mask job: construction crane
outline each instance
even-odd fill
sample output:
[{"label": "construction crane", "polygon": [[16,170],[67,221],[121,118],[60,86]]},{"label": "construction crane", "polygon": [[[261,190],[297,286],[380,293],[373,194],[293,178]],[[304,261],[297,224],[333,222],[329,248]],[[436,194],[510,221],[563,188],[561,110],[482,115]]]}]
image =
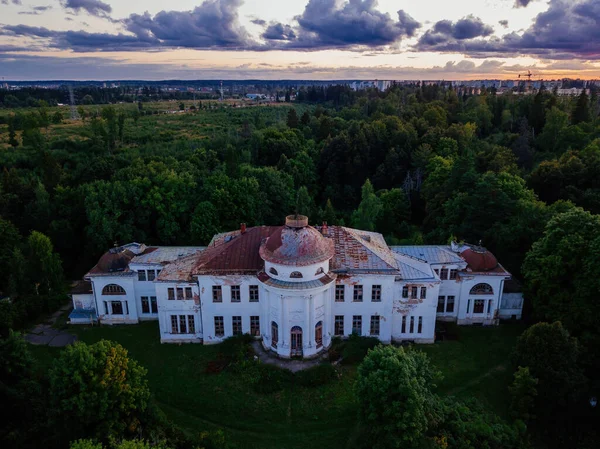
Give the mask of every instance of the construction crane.
[{"label": "construction crane", "polygon": [[518,74],[518,77],[519,79],[523,78],[527,78],[527,90],[531,91],[531,85],[532,77],[538,76],[533,74],[532,73],[529,69],[528,72],[525,74]]}]

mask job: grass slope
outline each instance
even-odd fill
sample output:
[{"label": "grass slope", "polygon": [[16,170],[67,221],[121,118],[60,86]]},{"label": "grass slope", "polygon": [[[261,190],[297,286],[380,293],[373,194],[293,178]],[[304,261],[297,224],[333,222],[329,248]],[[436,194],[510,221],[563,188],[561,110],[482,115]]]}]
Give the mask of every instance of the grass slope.
[{"label": "grass slope", "polygon": [[[256,393],[234,373],[206,374],[205,367],[217,354],[219,346],[181,345],[160,345],[158,337],[158,327],[156,321],[132,326],[74,327],[82,342],[92,343],[104,338],[116,341],[129,350],[130,355],[147,368],[151,390],[160,406],[171,419],[189,433],[219,427],[225,430],[228,440],[240,448],[305,448],[318,444],[327,447],[343,447],[355,428],[356,406],[352,389],[355,378],[355,367],[344,367],[339,381],[316,388],[305,388],[297,385],[278,393],[264,395]],[[516,326],[503,326],[499,328],[460,328],[460,340],[419,347],[425,351],[445,377],[440,386],[440,392],[461,397],[477,397],[502,415],[505,410],[506,386],[510,376],[509,370],[500,370],[500,366],[507,367],[508,355],[521,328]],[[55,348],[33,347],[34,355],[47,366],[58,353]]]}]

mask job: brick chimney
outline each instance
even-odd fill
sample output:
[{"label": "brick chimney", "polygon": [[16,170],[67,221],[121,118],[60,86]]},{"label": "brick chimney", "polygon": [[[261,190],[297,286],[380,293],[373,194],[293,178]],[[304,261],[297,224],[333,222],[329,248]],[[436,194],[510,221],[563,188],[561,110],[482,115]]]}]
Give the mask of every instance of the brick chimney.
[{"label": "brick chimney", "polygon": [[244,234],[246,231],[246,223],[240,223],[240,228],[241,234]]},{"label": "brick chimney", "polygon": [[326,221],[323,221],[322,226],[322,234],[325,236],[329,235],[328,234],[328,226]]}]

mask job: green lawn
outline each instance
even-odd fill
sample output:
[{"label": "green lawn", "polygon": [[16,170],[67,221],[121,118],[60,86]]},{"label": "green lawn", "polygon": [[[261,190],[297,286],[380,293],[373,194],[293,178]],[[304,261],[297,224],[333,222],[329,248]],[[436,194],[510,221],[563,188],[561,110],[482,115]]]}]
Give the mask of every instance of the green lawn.
[{"label": "green lawn", "polygon": [[[82,342],[93,343],[103,338],[119,342],[129,350],[130,355],[147,368],[150,386],[157,402],[168,416],[186,431],[193,432],[219,427],[224,429],[229,440],[240,448],[304,448],[318,444],[327,447],[340,447],[350,436],[355,425],[356,407],[352,389],[355,378],[355,367],[343,367],[340,380],[317,388],[294,386],[279,393],[267,394],[256,393],[234,373],[206,374],[205,367],[217,354],[219,346],[183,345],[160,345],[158,337],[158,326],[156,321],[132,326],[74,327]],[[418,347],[429,354],[433,362],[446,377],[440,385],[440,392],[463,397],[475,396],[502,414],[505,409],[506,387],[510,373],[497,367],[506,366],[508,355],[521,328],[513,325],[493,329],[483,328],[460,328],[460,340]],[[34,355],[47,366],[58,353],[55,348],[33,347]]]}]

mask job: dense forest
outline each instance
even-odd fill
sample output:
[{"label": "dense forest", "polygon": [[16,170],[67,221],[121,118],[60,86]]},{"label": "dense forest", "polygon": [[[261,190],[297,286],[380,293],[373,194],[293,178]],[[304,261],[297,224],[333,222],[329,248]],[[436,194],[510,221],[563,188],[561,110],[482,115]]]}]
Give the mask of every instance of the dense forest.
[{"label": "dense forest", "polygon": [[[311,223],[341,224],[381,232],[391,244],[447,243],[451,239],[483,244],[524,285],[527,322],[561,322],[563,326],[535,329],[522,339],[515,358],[515,407],[519,422],[531,430],[531,437],[497,441],[486,446],[439,445],[434,447],[593,447],[594,433],[589,397],[600,394],[600,333],[596,324],[600,309],[596,296],[600,286],[600,103],[596,91],[566,98],[544,89],[530,95],[496,95],[492,89],[473,96],[441,85],[417,85],[395,86],[383,93],[375,90],[353,91],[344,85],[301,89],[292,105],[236,108],[214,102],[185,101],[178,116],[152,113],[140,104],[96,105],[112,97],[90,96],[90,105],[80,109],[81,121],[66,120],[66,114],[31,96],[0,111],[0,230],[0,290],[13,301],[0,304],[0,331],[5,336],[41,313],[53,310],[63,289],[60,279],[78,279],[112,245],[134,241],[162,245],[205,245],[215,233],[237,228],[242,221],[250,226],[279,224],[291,210],[309,215]],[[475,411],[446,409],[445,413],[466,415]]]}]

